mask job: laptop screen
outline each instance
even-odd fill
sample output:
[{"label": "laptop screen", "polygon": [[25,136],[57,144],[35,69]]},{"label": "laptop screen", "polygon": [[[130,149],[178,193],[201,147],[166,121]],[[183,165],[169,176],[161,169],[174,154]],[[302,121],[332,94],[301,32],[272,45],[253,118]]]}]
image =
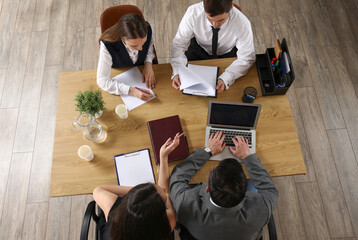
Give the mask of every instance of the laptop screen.
[{"label": "laptop screen", "polygon": [[232,103],[228,102],[219,102],[211,101],[209,104],[209,108],[208,125],[211,126],[232,128],[249,129],[255,129],[260,109],[261,105],[257,104]]}]

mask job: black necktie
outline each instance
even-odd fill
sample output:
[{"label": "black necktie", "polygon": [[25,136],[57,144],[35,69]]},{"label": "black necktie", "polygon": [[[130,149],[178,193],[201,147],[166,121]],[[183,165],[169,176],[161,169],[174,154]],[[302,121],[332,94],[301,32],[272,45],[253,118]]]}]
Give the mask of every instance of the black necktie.
[{"label": "black necktie", "polygon": [[212,54],[213,58],[217,58],[217,52],[218,36],[218,32],[220,29],[221,28],[216,28],[212,27],[213,34],[212,41]]}]

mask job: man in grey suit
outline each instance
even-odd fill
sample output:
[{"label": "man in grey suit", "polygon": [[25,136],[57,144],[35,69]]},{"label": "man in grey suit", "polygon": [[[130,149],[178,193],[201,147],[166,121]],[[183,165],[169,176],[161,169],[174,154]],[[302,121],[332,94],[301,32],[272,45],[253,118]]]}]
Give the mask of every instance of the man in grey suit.
[{"label": "man in grey suit", "polygon": [[188,183],[194,174],[209,160],[210,156],[222,152],[225,146],[224,139],[224,135],[220,132],[211,135],[207,145],[204,149],[198,149],[186,159],[174,168],[170,180],[170,196],[177,214],[178,221],[183,227],[180,235],[185,239],[203,239],[207,240],[236,239],[258,239],[262,234],[262,228],[267,224],[278,199],[278,192],[269,174],[259,160],[256,154],[250,154],[247,140],[241,137],[235,137],[233,140],[235,147],[230,147],[230,151],[242,160],[245,166],[253,184],[256,188],[258,192],[253,192],[247,191],[247,180],[240,163],[234,159],[225,159],[220,162],[218,166],[211,171],[209,177],[209,183],[201,183],[193,187]]}]

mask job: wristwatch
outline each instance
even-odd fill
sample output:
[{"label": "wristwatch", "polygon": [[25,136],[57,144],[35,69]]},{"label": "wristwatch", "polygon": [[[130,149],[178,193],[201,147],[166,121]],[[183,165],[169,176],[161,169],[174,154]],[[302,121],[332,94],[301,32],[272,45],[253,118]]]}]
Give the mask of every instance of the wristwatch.
[{"label": "wristwatch", "polygon": [[209,147],[205,147],[204,149],[208,154],[209,152],[210,158],[212,156],[212,152],[210,148]]}]

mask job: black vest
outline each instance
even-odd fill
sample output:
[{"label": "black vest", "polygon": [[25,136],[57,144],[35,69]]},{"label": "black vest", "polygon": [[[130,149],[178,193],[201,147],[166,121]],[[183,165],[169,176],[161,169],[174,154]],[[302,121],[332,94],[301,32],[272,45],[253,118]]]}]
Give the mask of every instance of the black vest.
[{"label": "black vest", "polygon": [[122,41],[122,40],[115,42],[110,42],[102,40],[101,40],[105,45],[108,51],[111,55],[113,64],[112,63],[112,68],[130,67],[133,66],[144,65],[145,60],[147,55],[151,40],[152,36],[152,31],[150,26],[148,23],[148,30],[147,39],[143,46],[141,51],[138,52],[138,58],[136,63],[134,65],[133,63]]}]

